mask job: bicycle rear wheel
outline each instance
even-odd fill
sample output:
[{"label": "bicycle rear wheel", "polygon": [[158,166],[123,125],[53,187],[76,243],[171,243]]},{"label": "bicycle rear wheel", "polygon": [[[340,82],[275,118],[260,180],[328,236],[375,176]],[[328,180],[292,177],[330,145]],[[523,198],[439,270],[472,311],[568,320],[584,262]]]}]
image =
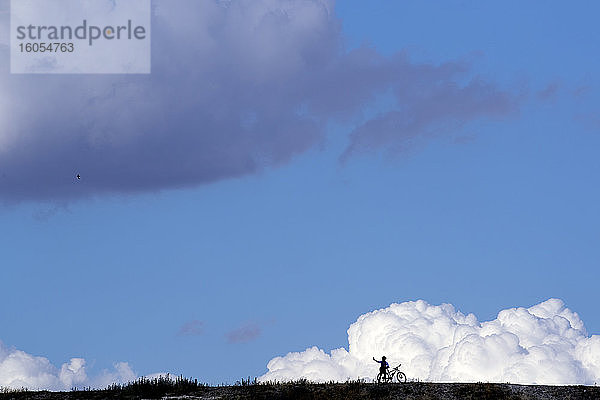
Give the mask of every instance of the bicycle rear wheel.
[{"label": "bicycle rear wheel", "polygon": [[382,379],[383,378],[384,378],[383,374],[382,373],[378,373],[377,377],[376,379],[377,383],[381,383]]},{"label": "bicycle rear wheel", "polygon": [[402,372],[398,372],[396,376],[397,381],[401,383],[406,383],[407,378],[405,374]]}]

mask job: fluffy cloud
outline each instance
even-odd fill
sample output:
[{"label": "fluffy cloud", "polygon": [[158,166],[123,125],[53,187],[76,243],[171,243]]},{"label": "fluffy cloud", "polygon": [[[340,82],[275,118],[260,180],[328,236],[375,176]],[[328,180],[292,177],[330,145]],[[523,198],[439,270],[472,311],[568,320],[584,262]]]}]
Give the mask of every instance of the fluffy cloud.
[{"label": "fluffy cloud", "polygon": [[[472,120],[508,114],[514,107],[514,97],[492,83],[479,80],[465,63],[421,64],[412,62],[405,53],[385,57],[372,48],[344,49],[339,19],[335,17],[333,3],[327,0],[241,0],[237,1],[157,0],[153,2],[152,41],[152,75],[10,75],[7,62],[0,63],[0,200],[11,202],[30,200],[59,200],[110,193],[131,193],[197,185],[249,174],[282,164],[324,141],[327,124],[333,120],[354,121],[365,119],[362,113],[381,95],[393,95],[395,105],[383,114],[363,123],[351,134],[343,159],[364,151],[400,150],[422,137],[447,132]],[[0,0],[0,37],[8,37],[8,0]],[[9,60],[8,46],[0,41],[0,58]],[[78,182],[73,179],[78,172],[83,178]]]},{"label": "fluffy cloud", "polygon": [[289,380],[301,378],[320,381],[372,378],[376,375],[378,366],[371,357],[385,355],[392,366],[402,363],[402,369],[410,378],[438,382],[464,382],[481,381],[529,384],[593,384],[600,381],[600,335],[587,336],[582,319],[559,299],[551,299],[529,308],[512,308],[501,311],[495,320],[480,323],[473,314],[464,315],[449,304],[431,305],[422,300],[397,304],[362,315],[348,329],[349,347],[332,350],[329,354],[315,347],[303,351],[272,359],[268,364],[268,371],[260,380]]},{"label": "fluffy cloud", "polygon": [[123,383],[134,380],[138,377],[126,362],[115,363],[113,370],[105,370],[96,376],[88,377],[86,370],[86,361],[81,358],[73,358],[59,368],[51,364],[47,358],[31,355],[23,351],[9,348],[0,342],[0,387],[56,390],[69,390],[75,387],[96,387],[101,388],[113,383]]}]

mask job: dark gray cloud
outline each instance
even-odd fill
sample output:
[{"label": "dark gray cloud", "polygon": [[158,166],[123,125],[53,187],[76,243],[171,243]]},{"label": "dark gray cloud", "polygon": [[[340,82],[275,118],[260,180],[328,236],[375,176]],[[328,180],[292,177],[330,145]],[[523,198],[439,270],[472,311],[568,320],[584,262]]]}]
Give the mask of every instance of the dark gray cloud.
[{"label": "dark gray cloud", "polygon": [[[333,4],[325,0],[250,0],[234,1],[156,0],[152,30],[152,75],[9,75],[8,48],[0,42],[0,104],[0,199],[10,202],[29,200],[62,200],[113,193],[132,193],[192,186],[245,175],[283,164],[321,142],[325,138],[327,121],[355,118],[380,94],[393,91],[397,107],[360,125],[351,135],[344,159],[358,152],[403,147],[414,138],[483,117],[507,114],[514,106],[511,95],[492,84],[472,77],[466,64],[452,62],[440,65],[415,64],[403,53],[386,58],[370,47],[347,51],[343,48],[340,25],[333,12]],[[2,18],[2,32],[8,33],[6,18]]]},{"label": "dark gray cloud", "polygon": [[451,132],[471,121],[484,117],[496,117],[505,115],[516,109],[515,100],[510,94],[500,91],[493,85],[475,78],[463,85],[459,85],[454,81],[457,70],[437,68],[429,74],[415,73],[412,78],[396,88],[395,94],[399,107],[381,114],[358,126],[350,135],[350,144],[342,155],[342,161],[359,152],[384,149],[393,154],[403,151],[422,138]]},{"label": "dark gray cloud", "polygon": [[543,89],[537,92],[537,95],[538,99],[543,100],[551,100],[555,99],[558,93],[561,86],[561,84],[560,83],[555,81],[550,83]]},{"label": "dark gray cloud", "polygon": [[181,326],[178,332],[178,336],[201,336],[204,332],[204,322],[197,320],[193,320],[185,323]]},{"label": "dark gray cloud", "polygon": [[261,335],[262,331],[261,327],[255,322],[249,322],[229,332],[225,336],[229,344],[230,343],[246,343],[252,341],[256,339]]}]

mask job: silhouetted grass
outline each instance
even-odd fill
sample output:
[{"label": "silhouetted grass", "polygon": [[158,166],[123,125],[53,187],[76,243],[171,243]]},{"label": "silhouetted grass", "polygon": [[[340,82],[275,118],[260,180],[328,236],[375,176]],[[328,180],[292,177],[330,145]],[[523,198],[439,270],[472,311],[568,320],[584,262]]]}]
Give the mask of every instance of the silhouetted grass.
[{"label": "silhouetted grass", "polygon": [[344,383],[313,383],[305,379],[287,382],[258,382],[256,378],[243,378],[233,385],[212,387],[189,378],[163,376],[151,379],[143,378],[124,384],[114,384],[102,390],[85,389],[66,392],[39,392],[24,390],[0,389],[0,400],[71,400],[137,399],[183,398],[188,399],[267,400],[363,400],[367,399],[440,400],[595,400],[600,399],[600,388],[585,386],[550,386],[518,385],[487,383],[431,383],[419,382],[375,384],[362,380],[348,381]]},{"label": "silhouetted grass", "polygon": [[150,379],[143,377],[135,381],[124,384],[114,384],[104,389],[104,392],[111,392],[126,396],[137,396],[147,398],[159,398],[165,396],[166,394],[179,395],[193,393],[208,385],[199,383],[197,379],[185,378],[180,376],[173,379],[168,375]]},{"label": "silhouetted grass", "polygon": [[21,400],[32,399],[135,399],[143,398],[148,399],[158,399],[168,395],[176,396],[193,394],[209,385],[197,381],[197,379],[185,378],[181,376],[173,378],[168,375],[152,378],[143,377],[131,382],[124,384],[113,384],[104,389],[96,389],[86,388],[78,390],[74,389],[69,392],[32,391],[25,389],[12,389],[4,388],[0,389],[0,399],[17,399]]}]

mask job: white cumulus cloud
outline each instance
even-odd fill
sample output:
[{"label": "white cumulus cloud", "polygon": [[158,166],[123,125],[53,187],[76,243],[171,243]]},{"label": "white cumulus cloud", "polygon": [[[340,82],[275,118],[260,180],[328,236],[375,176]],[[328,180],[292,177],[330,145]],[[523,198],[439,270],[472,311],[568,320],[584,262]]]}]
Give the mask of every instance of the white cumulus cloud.
[{"label": "white cumulus cloud", "polygon": [[138,377],[126,362],[115,363],[113,370],[105,370],[96,376],[89,377],[86,371],[86,361],[82,358],[72,358],[59,368],[55,366],[45,357],[35,356],[20,350],[9,348],[0,341],[0,387],[15,388],[25,388],[33,390],[69,390],[76,387],[80,388],[87,387],[103,388],[112,383],[123,383],[134,380]]},{"label": "white cumulus cloud", "polygon": [[392,366],[400,365],[409,378],[437,382],[507,382],[525,384],[593,384],[600,381],[600,335],[588,336],[582,320],[559,299],[550,299],[529,308],[513,308],[502,310],[493,321],[480,322],[473,314],[464,315],[450,304],[432,305],[422,300],[393,304],[388,307],[361,315],[348,329],[349,349],[339,348],[328,353],[316,347],[274,358],[267,364],[268,372],[259,379],[282,381],[304,378],[314,381],[342,381],[359,378],[371,379],[377,374],[378,366],[371,358],[385,355]]}]

